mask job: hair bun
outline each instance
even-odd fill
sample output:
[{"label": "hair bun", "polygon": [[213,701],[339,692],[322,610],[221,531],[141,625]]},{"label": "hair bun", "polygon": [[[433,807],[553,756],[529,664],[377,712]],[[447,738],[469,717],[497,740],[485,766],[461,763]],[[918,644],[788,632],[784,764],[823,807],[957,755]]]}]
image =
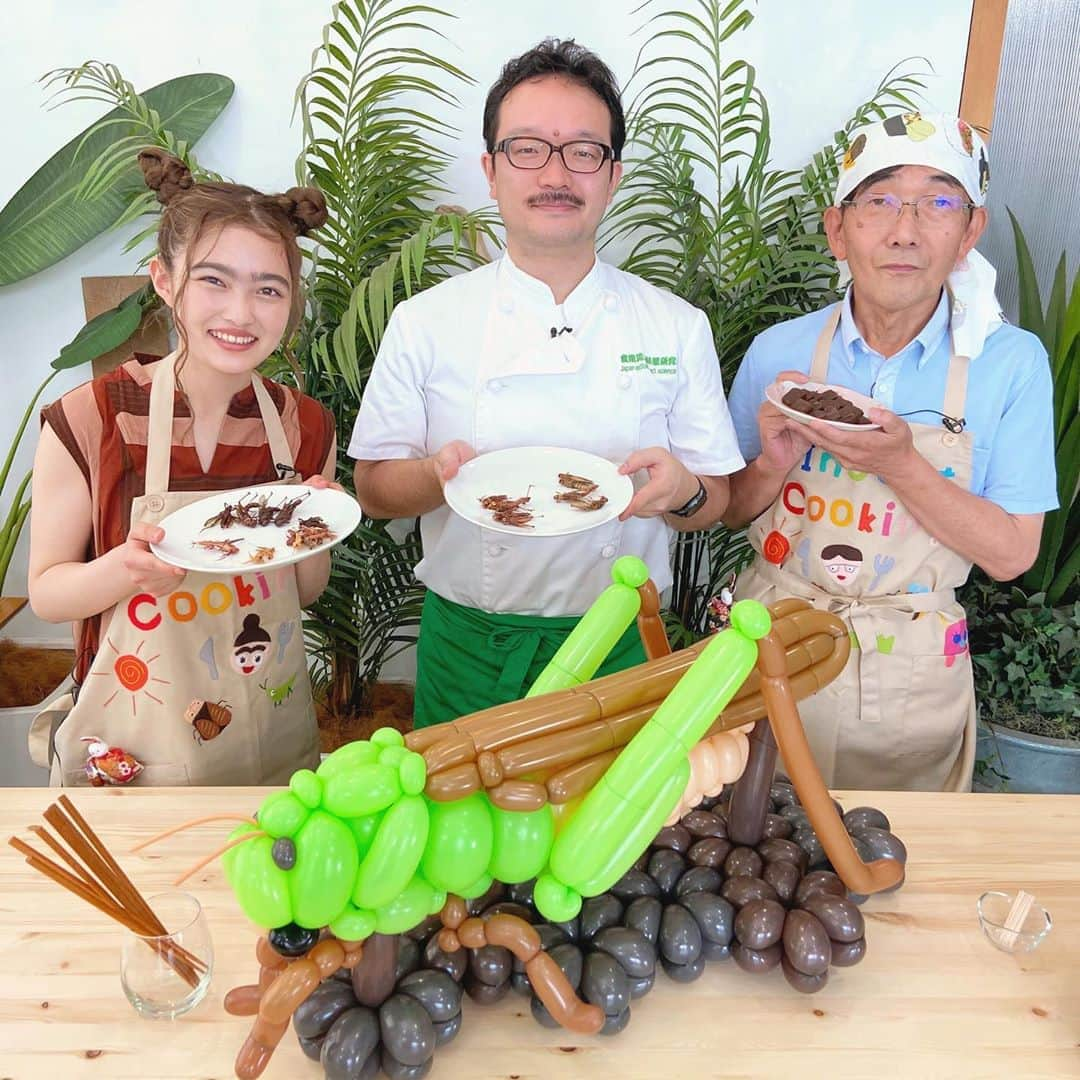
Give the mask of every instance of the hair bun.
[{"label": "hair bun", "polygon": [[155,192],[159,203],[166,206],[178,193],[190,189],[194,183],[194,179],[188,166],[180,159],[159,148],[147,148],[138,153],[138,163],[143,175],[147,187]]},{"label": "hair bun", "polygon": [[319,189],[314,187],[295,187],[273,199],[282,209],[288,217],[298,236],[304,236],[323,225],[328,218],[325,197]]}]

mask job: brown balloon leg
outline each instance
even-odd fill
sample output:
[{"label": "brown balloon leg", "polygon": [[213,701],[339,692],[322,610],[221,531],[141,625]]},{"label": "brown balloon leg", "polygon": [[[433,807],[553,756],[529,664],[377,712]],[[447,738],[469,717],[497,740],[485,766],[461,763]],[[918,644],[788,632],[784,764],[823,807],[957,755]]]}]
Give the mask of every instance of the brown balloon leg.
[{"label": "brown balloon leg", "polygon": [[637,627],[647,659],[652,660],[671,654],[671,648],[660,612],[660,601],[658,592],[653,581],[649,579],[637,590],[641,599],[641,605],[637,619]]},{"label": "brown balloon leg", "polygon": [[597,1006],[587,1004],[578,997],[561,969],[541,947],[541,941],[535,928],[518,916],[500,913],[486,920],[471,918],[464,921],[458,929],[461,943],[470,948],[479,948],[489,944],[505,947],[524,963],[526,973],[535,993],[553,1018],[562,1026],[581,1034],[596,1034],[606,1021],[603,1011]]},{"label": "brown balloon leg", "polygon": [[303,957],[290,962],[273,952],[265,938],[260,939],[255,950],[261,963],[259,987],[238,987],[227,996],[226,1007],[233,1003],[239,1008],[248,1009],[253,1001],[257,1002],[257,1018],[235,1061],[235,1074],[242,1080],[255,1080],[264,1070],[289,1025],[293,1013],[314,991],[326,976],[333,974],[348,955],[343,944],[331,936],[319,942]]},{"label": "brown balloon leg", "polygon": [[227,993],[224,1002],[225,1010],[232,1015],[243,1016],[256,1015],[262,996],[277,976],[287,965],[287,960],[275,951],[264,934],[256,943],[256,957],[260,965],[258,984],[235,987]]},{"label": "brown balloon leg", "polygon": [[769,804],[768,800],[777,758],[777,746],[769,720],[767,716],[757,721],[749,737],[749,755],[746,767],[735,786],[728,811],[727,833],[729,838],[738,844],[754,848],[761,840]]},{"label": "brown balloon leg", "polygon": [[761,690],[775,737],[796,791],[825,853],[846,886],[854,892],[869,895],[897,885],[904,875],[903,865],[895,860],[880,858],[864,864],[856,851],[813,758],[801,721],[790,681],[787,677],[784,648],[774,630],[758,641],[758,668],[762,673]]},{"label": "brown balloon leg", "polygon": [[460,897],[450,893],[440,913],[440,918],[445,927],[455,931],[465,920],[468,916],[466,902]]},{"label": "brown balloon leg", "polygon": [[246,1039],[235,1061],[234,1068],[236,1076],[242,1080],[254,1080],[262,1074],[289,1025],[288,1020],[272,1025],[260,1018],[256,1022],[251,1034]]},{"label": "brown balloon leg", "polygon": [[546,951],[541,951],[525,964],[525,971],[536,995],[554,1019],[562,1026],[581,1034],[596,1034],[605,1022],[604,1012],[597,1006],[587,1004],[578,998],[562,970]]},{"label": "brown balloon leg", "polygon": [[227,1013],[236,1016],[251,1016],[256,1014],[262,994],[262,989],[257,985],[246,985],[234,988],[227,993],[224,1000],[224,1007]]}]

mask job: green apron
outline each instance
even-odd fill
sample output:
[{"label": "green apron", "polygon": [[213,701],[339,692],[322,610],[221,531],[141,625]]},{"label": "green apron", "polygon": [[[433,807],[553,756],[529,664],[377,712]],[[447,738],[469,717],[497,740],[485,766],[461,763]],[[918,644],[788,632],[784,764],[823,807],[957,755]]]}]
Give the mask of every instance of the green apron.
[{"label": "green apron", "polygon": [[[414,725],[416,729],[447,722],[480,710],[521,699],[580,620],[578,616],[546,617],[488,613],[451,602],[428,590],[423,606],[418,643]],[[631,624],[597,672],[596,677],[611,674],[644,662],[646,658],[636,624]]]}]

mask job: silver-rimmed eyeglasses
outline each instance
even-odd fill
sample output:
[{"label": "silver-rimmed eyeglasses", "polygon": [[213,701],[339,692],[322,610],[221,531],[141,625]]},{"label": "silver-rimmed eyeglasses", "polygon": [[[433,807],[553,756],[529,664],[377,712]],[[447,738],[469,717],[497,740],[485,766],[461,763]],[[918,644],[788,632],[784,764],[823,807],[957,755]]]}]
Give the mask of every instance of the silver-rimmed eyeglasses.
[{"label": "silver-rimmed eyeglasses", "polygon": [[553,153],[558,153],[567,169],[575,173],[589,174],[597,172],[606,160],[615,158],[613,148],[599,142],[584,140],[576,140],[557,145],[538,137],[517,136],[502,140],[494,146],[494,153],[503,152],[514,168],[536,170],[546,166]]},{"label": "silver-rimmed eyeglasses", "polygon": [[901,215],[905,206],[911,206],[917,220],[924,226],[943,227],[956,223],[965,211],[973,209],[975,204],[958,195],[948,194],[928,194],[912,200],[903,200],[892,194],[868,192],[851,199],[844,200],[840,205],[852,207],[862,222],[872,225],[888,225],[894,223]]}]

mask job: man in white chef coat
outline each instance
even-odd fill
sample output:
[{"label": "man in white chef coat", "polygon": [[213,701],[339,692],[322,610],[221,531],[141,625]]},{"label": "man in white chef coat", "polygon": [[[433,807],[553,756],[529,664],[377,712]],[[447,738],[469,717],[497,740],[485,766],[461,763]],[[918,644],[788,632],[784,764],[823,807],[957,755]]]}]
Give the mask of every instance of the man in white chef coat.
[{"label": "man in white chef coat", "polygon": [[[669,529],[698,530],[718,521],[728,502],[728,475],[744,466],[726,404],[710,327],[705,314],[670,294],[598,260],[596,230],[621,178],[625,125],[616,79],[599,58],[572,41],[549,40],[507,63],[485,102],[483,167],[506,228],[506,251],[497,261],[432,288],[397,306],[382,342],[350,441],[357,495],[367,514],[380,519],[420,515],[424,555],[415,572],[428,587],[418,643],[416,726],[426,726],[521,697],[583,613],[609,583],[613,560],[628,553],[643,558],[660,590],[670,585]],[[449,511],[443,486],[472,457],[507,447],[564,446],[610,459],[635,480],[635,495],[617,519],[566,537],[545,537],[490,531]],[[622,669],[645,659],[632,626],[598,674]]]}]

